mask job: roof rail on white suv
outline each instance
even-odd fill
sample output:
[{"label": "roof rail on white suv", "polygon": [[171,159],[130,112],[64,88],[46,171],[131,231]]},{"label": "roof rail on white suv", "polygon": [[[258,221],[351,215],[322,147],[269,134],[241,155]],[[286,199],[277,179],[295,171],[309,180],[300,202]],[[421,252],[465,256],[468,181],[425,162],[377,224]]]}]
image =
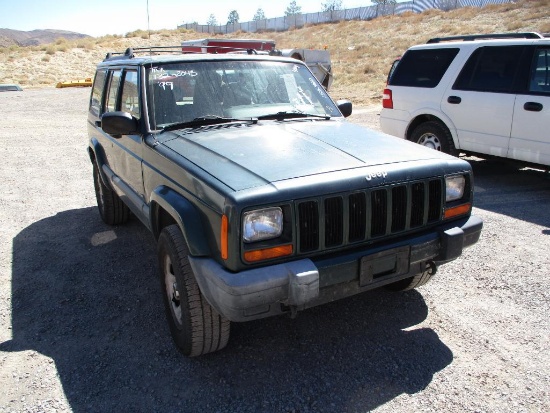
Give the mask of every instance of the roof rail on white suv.
[{"label": "roof rail on white suv", "polygon": [[381,128],[384,132],[454,155],[461,153],[508,158],[548,168],[550,164],[550,61],[550,40],[537,32],[522,33],[501,33],[455,36],[430,39],[427,44],[417,45],[408,49],[392,72],[383,95],[383,107],[380,118]]},{"label": "roof rail on white suv", "polygon": [[485,34],[467,35],[463,35],[443,37],[433,38],[427,41],[427,43],[439,43],[445,41],[458,41],[456,40],[469,41],[486,39],[518,39],[522,38],[529,39],[534,39],[543,38],[544,36],[538,33],[534,32],[523,32],[521,33],[499,33]]}]

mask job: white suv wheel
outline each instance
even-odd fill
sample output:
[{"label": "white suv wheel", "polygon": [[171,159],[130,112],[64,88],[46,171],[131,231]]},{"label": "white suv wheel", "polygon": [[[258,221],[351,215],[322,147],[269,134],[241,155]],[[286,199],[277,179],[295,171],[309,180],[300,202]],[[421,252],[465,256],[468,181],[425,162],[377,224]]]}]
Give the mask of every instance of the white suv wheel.
[{"label": "white suv wheel", "polygon": [[441,143],[437,136],[434,135],[430,133],[425,133],[419,138],[418,143],[419,144],[435,150],[441,151]]},{"label": "white suv wheel", "polygon": [[432,149],[457,156],[458,152],[455,147],[451,134],[445,125],[438,121],[428,121],[419,125],[413,130],[409,140]]}]

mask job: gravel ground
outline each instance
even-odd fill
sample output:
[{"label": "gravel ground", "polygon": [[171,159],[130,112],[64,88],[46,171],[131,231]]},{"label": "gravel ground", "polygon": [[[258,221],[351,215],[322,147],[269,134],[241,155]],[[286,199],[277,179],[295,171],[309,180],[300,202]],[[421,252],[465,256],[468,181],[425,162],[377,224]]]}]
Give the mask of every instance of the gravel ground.
[{"label": "gravel ground", "polygon": [[[531,169],[519,169],[504,163],[471,158],[476,176],[475,213],[484,219],[485,226],[479,243],[465,252],[462,258],[441,268],[430,284],[415,291],[400,294],[375,291],[300,313],[295,320],[283,317],[233,325],[227,349],[198,359],[187,359],[175,351],[164,317],[152,235],[135,219],[125,226],[112,228],[102,224],[95,204],[91,167],[86,154],[86,106],[90,89],[44,89],[0,94],[0,225],[0,412],[89,412],[298,412],[550,412],[550,378],[548,356],[550,352],[550,212],[550,181],[548,173]],[[359,108],[349,120],[378,128],[377,108]]]}]

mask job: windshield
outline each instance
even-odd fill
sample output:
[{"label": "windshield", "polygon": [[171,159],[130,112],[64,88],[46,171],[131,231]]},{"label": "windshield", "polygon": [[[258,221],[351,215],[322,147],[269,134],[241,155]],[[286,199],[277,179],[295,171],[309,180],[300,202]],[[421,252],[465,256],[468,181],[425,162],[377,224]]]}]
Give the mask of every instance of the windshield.
[{"label": "windshield", "polygon": [[305,66],[293,63],[257,61],[216,61],[214,62],[183,62],[166,64],[152,67],[147,69],[148,87],[148,104],[151,128],[160,129],[173,124],[192,121],[198,118],[222,117],[230,119],[265,118],[279,113],[321,116],[339,117],[341,114],[323,88]]}]

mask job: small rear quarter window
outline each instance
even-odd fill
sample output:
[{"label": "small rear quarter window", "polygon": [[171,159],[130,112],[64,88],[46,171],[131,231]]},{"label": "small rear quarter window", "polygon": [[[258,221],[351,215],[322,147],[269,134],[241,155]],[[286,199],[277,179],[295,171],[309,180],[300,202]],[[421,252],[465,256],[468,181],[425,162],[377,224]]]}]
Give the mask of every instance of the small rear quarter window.
[{"label": "small rear quarter window", "polygon": [[458,53],[459,48],[442,48],[438,49],[426,49],[408,50],[403,56],[389,80],[389,85],[398,86],[433,88],[437,86],[448,68]]}]

